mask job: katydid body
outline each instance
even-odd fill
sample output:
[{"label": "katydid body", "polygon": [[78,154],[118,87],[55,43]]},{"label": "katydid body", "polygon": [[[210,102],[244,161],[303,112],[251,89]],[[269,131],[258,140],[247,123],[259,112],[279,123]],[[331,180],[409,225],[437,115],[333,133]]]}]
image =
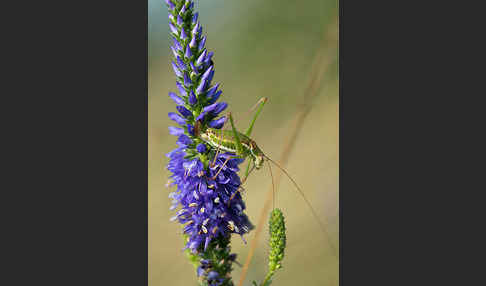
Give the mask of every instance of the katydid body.
[{"label": "katydid body", "polygon": [[[253,140],[244,134],[237,131],[227,130],[221,130],[209,128],[206,131],[200,134],[200,138],[207,143],[213,147],[221,150],[226,152],[230,152],[235,154],[239,157],[244,158],[248,157],[254,162],[256,169],[260,169],[264,162],[264,154]],[[234,134],[236,131],[237,137],[243,149],[238,150],[238,145],[236,137]]]},{"label": "katydid body", "polygon": [[[265,160],[272,163],[280,169],[291,181],[304,200],[311,211],[314,217],[319,224],[323,232],[327,235],[326,228],[320,220],[316,212],[300,188],[292,177],[288,173],[285,169],[265,155],[253,140],[249,137],[252,131],[253,126],[264,105],[268,99],[262,98],[255,106],[260,106],[259,107],[249,127],[245,133],[237,132],[231,113],[228,114],[232,130],[228,130],[208,128],[201,130],[201,124],[197,122],[195,128],[195,132],[198,137],[206,143],[218,150],[214,158],[216,159],[217,155],[220,151],[224,151],[232,153],[237,157],[245,159],[248,158],[253,162],[254,168],[259,169],[263,166]],[[249,174],[249,169],[250,165],[249,163],[242,183],[246,180]],[[228,157],[221,168],[214,177],[215,178],[223,168],[231,157]],[[231,201],[236,193],[231,196],[230,201]],[[269,163],[269,169],[271,173],[271,168]],[[272,176],[272,187],[273,185],[273,174]]]}]

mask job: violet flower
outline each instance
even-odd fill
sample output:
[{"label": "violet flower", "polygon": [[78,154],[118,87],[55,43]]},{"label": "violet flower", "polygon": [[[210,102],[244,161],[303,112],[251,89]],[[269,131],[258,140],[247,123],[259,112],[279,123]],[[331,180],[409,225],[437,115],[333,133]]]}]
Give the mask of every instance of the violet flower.
[{"label": "violet flower", "polygon": [[170,160],[166,168],[172,173],[170,185],[175,185],[177,189],[168,196],[173,199],[171,210],[180,208],[172,219],[177,221],[183,225],[183,231],[186,242],[185,248],[196,267],[196,273],[202,285],[233,285],[230,274],[236,255],[231,253],[229,246],[232,232],[242,237],[254,227],[244,212],[246,207],[238,190],[241,182],[237,172],[244,159],[232,158],[223,166],[230,153],[219,153],[216,157],[216,150],[195,136],[194,129],[196,121],[200,121],[203,127],[221,128],[226,117],[219,117],[220,113],[228,107],[226,102],[216,102],[222,93],[218,90],[219,84],[211,85],[215,72],[212,58],[214,53],[207,51],[205,47],[206,38],[202,34],[202,28],[198,18],[198,13],[194,13],[194,2],[190,0],[166,0],[169,11],[169,25],[173,43],[171,47],[174,58],[171,64],[176,77],[176,84],[179,94],[170,91],[169,95],[176,104],[177,113],[169,112],[169,118],[177,123],[180,127],[169,127],[170,134],[178,136],[176,149],[167,154]]}]

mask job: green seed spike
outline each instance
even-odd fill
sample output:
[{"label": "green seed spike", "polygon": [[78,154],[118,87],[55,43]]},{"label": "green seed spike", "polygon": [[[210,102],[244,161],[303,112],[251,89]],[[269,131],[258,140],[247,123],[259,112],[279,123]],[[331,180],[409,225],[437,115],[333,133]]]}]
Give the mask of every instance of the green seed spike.
[{"label": "green seed spike", "polygon": [[270,285],[271,279],[277,269],[279,269],[282,267],[281,263],[284,257],[284,252],[286,245],[286,231],[284,217],[282,211],[279,209],[274,209],[271,213],[269,221],[270,244],[269,263],[269,269],[264,281],[262,282],[261,286],[265,286]]}]

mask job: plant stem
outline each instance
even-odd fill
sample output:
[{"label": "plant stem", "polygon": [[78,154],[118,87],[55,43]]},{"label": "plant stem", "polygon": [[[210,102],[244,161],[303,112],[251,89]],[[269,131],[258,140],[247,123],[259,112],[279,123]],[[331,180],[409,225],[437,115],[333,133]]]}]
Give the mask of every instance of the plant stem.
[{"label": "plant stem", "polygon": [[272,274],[274,273],[270,273],[271,272],[267,273],[267,274],[264,280],[260,286],[265,286],[268,281],[273,275]]}]

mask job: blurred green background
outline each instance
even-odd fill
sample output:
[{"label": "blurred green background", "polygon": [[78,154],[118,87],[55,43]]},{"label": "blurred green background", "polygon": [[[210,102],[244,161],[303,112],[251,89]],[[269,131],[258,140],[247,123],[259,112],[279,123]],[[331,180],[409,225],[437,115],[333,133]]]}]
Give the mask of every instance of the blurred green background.
[{"label": "blurred green background", "polygon": [[[337,24],[338,5],[336,0],[271,0],[263,1],[197,0],[196,5],[207,41],[207,48],[214,53],[215,72],[214,82],[220,82],[223,93],[221,99],[228,103],[240,129],[247,129],[250,118],[247,112],[263,95],[269,99],[255,126],[252,137],[269,157],[278,160],[294,125],[296,116],[302,106],[304,93],[310,79],[314,59],[323,42],[325,58],[319,64],[325,71],[310,111],[295,143],[286,168],[308,196],[328,230],[330,239],[323,235],[303,200],[287,179],[283,177],[276,198],[276,206],[282,209],[286,217],[287,229],[287,247],[282,269],[276,273],[273,285],[338,285],[339,262],[330,247],[330,242],[337,250],[339,246],[338,193],[338,62],[337,41],[325,40],[337,35]],[[164,0],[148,0],[149,7],[148,134],[148,278],[150,286],[169,285],[196,285],[196,273],[182,251],[181,225],[168,220],[176,213],[170,210],[169,189],[165,187],[169,174],[165,167],[168,162],[165,154],[176,147],[176,137],[169,135],[168,127],[175,124],[167,118],[167,113],[175,110],[175,105],[167,95],[169,91],[176,91],[175,78],[169,65],[170,57],[167,12]],[[249,217],[256,225],[266,194],[272,184],[268,168],[253,172],[247,183],[245,197]],[[258,247],[249,269],[244,285],[250,285],[251,280],[262,281],[267,269],[267,254],[268,226],[265,225]],[[244,264],[254,232],[246,236],[248,244],[244,244],[239,236],[233,236],[232,247],[240,263]],[[235,266],[233,277],[235,284],[239,281],[241,267]]]}]

